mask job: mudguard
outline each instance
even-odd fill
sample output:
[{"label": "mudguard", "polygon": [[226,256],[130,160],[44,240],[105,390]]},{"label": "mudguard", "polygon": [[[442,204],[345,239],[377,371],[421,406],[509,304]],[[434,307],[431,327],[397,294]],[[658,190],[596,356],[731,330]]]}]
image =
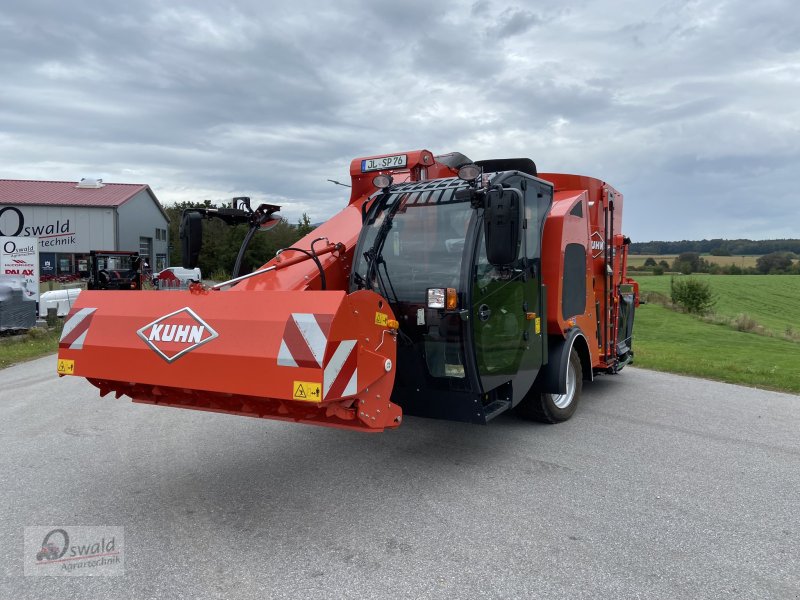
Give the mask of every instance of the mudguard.
[{"label": "mudguard", "polygon": [[549,335],[548,342],[548,363],[543,366],[534,385],[542,392],[557,394],[565,394],[567,390],[566,386],[567,368],[571,352],[576,342],[580,339],[578,350],[583,368],[584,379],[592,379],[590,368],[588,378],[586,366],[588,358],[588,352],[584,352],[586,341],[585,334],[577,327],[573,327],[566,332],[564,338]]}]

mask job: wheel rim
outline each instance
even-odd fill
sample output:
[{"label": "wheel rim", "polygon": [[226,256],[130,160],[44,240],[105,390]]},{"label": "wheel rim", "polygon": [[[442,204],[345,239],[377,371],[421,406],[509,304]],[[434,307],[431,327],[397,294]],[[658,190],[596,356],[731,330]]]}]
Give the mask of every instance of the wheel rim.
[{"label": "wheel rim", "polygon": [[576,387],[576,375],[571,362],[570,362],[567,369],[566,378],[566,393],[552,396],[554,404],[560,409],[564,409],[570,405],[574,398]]}]

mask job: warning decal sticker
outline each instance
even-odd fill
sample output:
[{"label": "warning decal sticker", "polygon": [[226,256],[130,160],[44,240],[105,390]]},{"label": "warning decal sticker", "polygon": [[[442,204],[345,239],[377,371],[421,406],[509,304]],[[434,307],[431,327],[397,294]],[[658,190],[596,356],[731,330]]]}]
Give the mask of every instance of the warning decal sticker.
[{"label": "warning decal sticker", "polygon": [[57,373],[63,375],[71,375],[74,373],[74,369],[75,361],[67,359],[59,359],[57,365]]},{"label": "warning decal sticker", "polygon": [[321,383],[315,382],[293,381],[293,399],[296,400],[312,402],[320,402],[322,398],[321,395]]}]

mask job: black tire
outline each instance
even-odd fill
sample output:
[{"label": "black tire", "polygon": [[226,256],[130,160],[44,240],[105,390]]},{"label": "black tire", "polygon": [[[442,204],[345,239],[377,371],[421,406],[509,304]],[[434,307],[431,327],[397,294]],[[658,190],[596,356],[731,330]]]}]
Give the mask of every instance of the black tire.
[{"label": "black tire", "polygon": [[516,408],[517,414],[523,418],[551,424],[562,422],[571,418],[575,412],[581,396],[582,388],[582,369],[580,359],[576,351],[572,348],[567,366],[567,392],[563,395],[544,392],[540,391],[534,386]]}]

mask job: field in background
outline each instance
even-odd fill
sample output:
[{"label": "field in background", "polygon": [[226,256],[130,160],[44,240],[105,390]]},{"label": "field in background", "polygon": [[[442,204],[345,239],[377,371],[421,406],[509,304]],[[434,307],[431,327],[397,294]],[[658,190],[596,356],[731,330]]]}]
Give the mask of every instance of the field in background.
[{"label": "field in background", "polygon": [[[701,257],[708,263],[715,263],[723,267],[735,264],[740,267],[745,268],[750,267],[755,268],[756,262],[760,255],[732,256],[714,256],[706,254],[701,254]],[[635,269],[643,267],[644,263],[648,258],[653,258],[657,264],[663,259],[671,265],[678,254],[664,255],[642,255],[629,255],[628,262],[629,267]]]},{"label": "field in background", "polygon": [[[708,282],[718,301],[713,311],[720,316],[734,318],[744,314],[750,317],[775,334],[779,335],[785,333],[789,327],[793,332],[800,332],[800,277],[791,275],[720,275],[695,274],[691,275],[674,275],[675,278],[694,278]],[[671,275],[638,277],[640,292],[658,292],[669,297]]]},{"label": "field in background", "polygon": [[[717,299],[713,321],[735,320],[744,314],[755,323],[750,331],[740,331],[730,324],[710,322],[691,315],[680,313],[655,303],[643,305],[637,310],[634,328],[635,364],[641,367],[778,390],[800,393],[800,342],[796,341],[800,326],[800,277],[788,275],[746,275],[738,276],[697,274],[688,276],[678,275],[674,277],[694,277],[708,282]],[[638,277],[642,297],[649,292],[657,292],[669,298],[671,276]]]}]

